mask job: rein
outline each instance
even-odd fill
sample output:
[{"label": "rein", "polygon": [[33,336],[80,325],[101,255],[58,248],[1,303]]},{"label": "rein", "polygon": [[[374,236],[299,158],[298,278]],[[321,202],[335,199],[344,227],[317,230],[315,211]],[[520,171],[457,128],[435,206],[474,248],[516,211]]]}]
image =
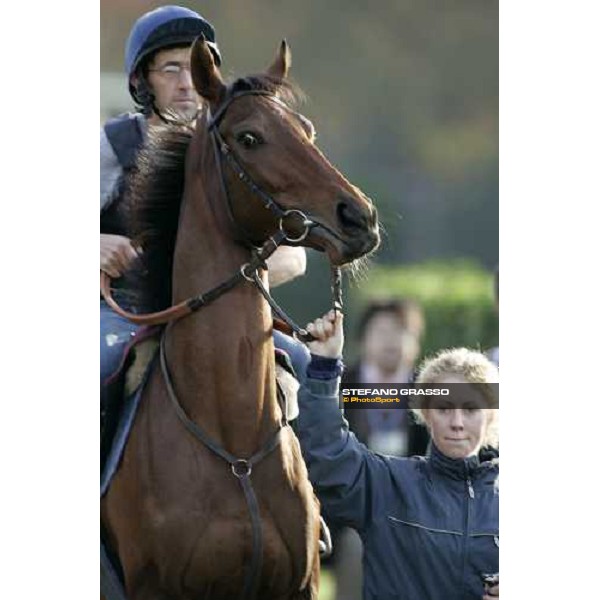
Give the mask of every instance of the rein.
[{"label": "rein", "polygon": [[[146,314],[138,314],[127,311],[120,307],[112,296],[110,285],[111,280],[107,273],[100,271],[100,287],[102,295],[109,306],[119,315],[136,324],[143,325],[160,325],[176,321],[191,314],[245,281],[254,285],[269,304],[277,317],[274,324],[277,328],[289,334],[295,334],[297,338],[304,342],[314,341],[314,337],[303,328],[299,327],[275,301],[263,284],[258,273],[258,269],[267,269],[266,261],[283,242],[298,243],[304,240],[313,228],[319,227],[339,238],[337,234],[324,224],[310,218],[298,209],[285,209],[271,196],[259,187],[239,162],[221,135],[217,127],[231,103],[242,96],[253,95],[266,96],[290,112],[294,112],[284,103],[271,93],[258,90],[248,90],[231,95],[213,116],[208,126],[214,143],[217,166],[226,200],[227,211],[231,222],[238,231],[242,229],[233,216],[232,205],[222,166],[224,159],[237,176],[263,203],[265,207],[272,212],[278,221],[278,231],[264,242],[260,248],[253,247],[251,260],[241,265],[239,271],[223,282],[207,292],[187,299],[165,310]],[[342,298],[341,273],[340,267],[331,266],[332,282],[333,310],[342,310]],[[298,236],[286,230],[286,221],[291,218],[299,219],[304,229]]]}]

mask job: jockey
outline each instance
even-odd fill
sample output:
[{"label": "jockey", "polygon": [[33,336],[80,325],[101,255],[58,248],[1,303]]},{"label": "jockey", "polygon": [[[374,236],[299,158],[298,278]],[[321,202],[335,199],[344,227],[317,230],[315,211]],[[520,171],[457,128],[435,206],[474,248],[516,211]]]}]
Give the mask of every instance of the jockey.
[{"label": "jockey", "polygon": [[[126,310],[144,312],[136,303],[132,285],[126,274],[134,269],[138,251],[127,236],[128,226],[123,198],[128,176],[135,163],[136,154],[144,141],[148,128],[161,123],[167,110],[176,112],[186,120],[193,120],[197,115],[201,100],[194,88],[190,71],[190,45],[202,33],[212,52],[217,65],[221,65],[221,54],[216,41],[215,30],[208,21],[192,10],[177,6],[163,6],[145,14],[136,21],[128,37],[125,54],[125,66],[130,94],[136,105],[136,112],[122,115],[108,121],[101,130],[100,145],[101,170],[100,191],[101,226],[100,243],[100,268],[113,279],[114,297]],[[113,312],[101,298],[101,383],[117,369],[124,349],[138,327]],[[304,248],[281,247],[268,261],[270,286],[274,287],[303,274],[307,265]],[[275,331],[274,336],[276,346],[284,349],[290,357],[298,375],[302,378],[308,359],[308,352],[303,345]]]}]

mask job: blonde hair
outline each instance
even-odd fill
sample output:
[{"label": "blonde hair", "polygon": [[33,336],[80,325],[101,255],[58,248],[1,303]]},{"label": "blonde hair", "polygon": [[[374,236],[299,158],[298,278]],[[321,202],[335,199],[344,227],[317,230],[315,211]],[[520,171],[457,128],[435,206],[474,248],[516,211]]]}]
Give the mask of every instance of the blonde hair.
[{"label": "blonde hair", "polygon": [[[475,384],[485,397],[495,405],[497,392],[493,389],[499,381],[499,374],[498,369],[485,355],[480,352],[463,347],[447,349],[441,351],[433,357],[425,360],[420,367],[418,376],[416,380],[416,384],[437,383],[445,376],[452,375],[463,377],[468,383]],[[499,443],[499,433],[498,429],[499,421],[498,409],[488,408],[489,421],[482,445],[498,448]],[[418,422],[427,424],[422,411],[428,407],[418,403],[410,408]]]}]

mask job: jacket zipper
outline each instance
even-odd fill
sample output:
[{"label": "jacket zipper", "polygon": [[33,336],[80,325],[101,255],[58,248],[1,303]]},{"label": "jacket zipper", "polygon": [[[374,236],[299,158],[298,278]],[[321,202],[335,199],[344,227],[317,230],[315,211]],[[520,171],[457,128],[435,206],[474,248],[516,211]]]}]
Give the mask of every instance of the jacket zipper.
[{"label": "jacket zipper", "polygon": [[460,531],[449,530],[427,527],[418,523],[402,520],[398,518],[388,514],[388,519],[393,522],[400,523],[409,526],[422,529],[426,531],[462,536],[464,534]]},{"label": "jacket zipper", "polygon": [[473,499],[475,498],[474,490],[472,484],[471,479],[469,478],[467,479],[468,493],[470,498]]},{"label": "jacket zipper", "polygon": [[[466,506],[464,526],[463,547],[463,563],[462,586],[462,596],[464,597],[466,593],[467,583],[467,561],[469,530],[471,506],[471,501],[475,498],[475,494],[470,476],[467,475],[466,482],[467,491]],[[465,468],[466,470],[466,463]]]}]

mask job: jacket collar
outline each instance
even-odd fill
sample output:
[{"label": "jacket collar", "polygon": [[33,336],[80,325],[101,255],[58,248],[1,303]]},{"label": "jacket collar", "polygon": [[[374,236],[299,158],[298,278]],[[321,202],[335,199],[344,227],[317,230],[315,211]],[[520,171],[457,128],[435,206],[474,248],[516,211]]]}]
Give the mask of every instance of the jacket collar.
[{"label": "jacket collar", "polygon": [[468,457],[464,459],[453,459],[443,454],[432,441],[431,446],[430,462],[433,469],[450,478],[463,481],[471,478],[480,466],[480,459],[478,455]]}]

